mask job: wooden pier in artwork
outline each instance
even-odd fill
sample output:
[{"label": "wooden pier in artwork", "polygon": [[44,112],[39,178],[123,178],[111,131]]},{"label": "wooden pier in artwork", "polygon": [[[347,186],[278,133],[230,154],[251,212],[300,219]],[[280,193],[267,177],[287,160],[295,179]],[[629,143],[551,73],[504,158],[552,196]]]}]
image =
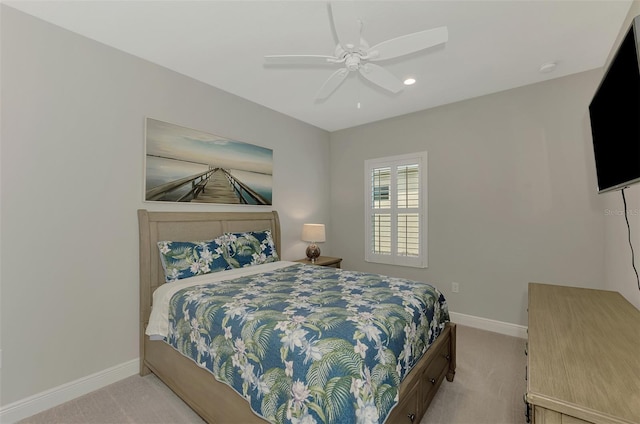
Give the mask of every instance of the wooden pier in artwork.
[{"label": "wooden pier in artwork", "polygon": [[241,181],[233,177],[226,169],[220,168],[213,168],[205,172],[157,186],[147,191],[145,198],[147,200],[162,200],[169,193],[188,184],[191,184],[191,189],[175,201],[182,202],[216,203],[227,204],[251,204],[266,205],[271,204],[262,196]]},{"label": "wooden pier in artwork", "polygon": [[201,192],[200,191],[196,198],[198,202],[210,203],[241,204],[238,194],[237,194],[223,169],[219,168],[213,172]]}]

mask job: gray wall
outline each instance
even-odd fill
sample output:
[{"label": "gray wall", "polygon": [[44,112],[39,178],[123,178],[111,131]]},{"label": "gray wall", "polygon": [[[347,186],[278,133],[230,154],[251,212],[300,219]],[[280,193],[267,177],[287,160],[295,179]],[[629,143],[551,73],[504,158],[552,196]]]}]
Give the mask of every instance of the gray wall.
[{"label": "gray wall", "polygon": [[[526,325],[527,282],[533,281],[590,287],[602,287],[604,274],[604,231],[602,199],[597,196],[587,107],[602,72],[592,71],[506,91],[337,132],[331,134],[331,213],[333,225],[329,236],[335,248],[333,253],[344,257],[343,267],[429,281],[443,291],[452,311],[517,324]],[[428,151],[428,230],[429,268],[421,269],[366,263],[364,259],[364,160],[423,150]],[[459,282],[460,292],[456,294],[450,292],[451,282]]]},{"label": "gray wall", "polygon": [[[329,172],[329,133],[54,26],[2,5],[1,20],[1,204],[1,346],[2,350],[1,403],[5,405],[138,357],[138,232],[136,210],[140,208],[159,210],[248,210],[240,207],[153,204],[142,202],[143,182],[144,120],[147,116],[274,149],[274,208],[280,212],[285,260],[304,256],[305,243],[299,240],[303,221],[323,222],[329,225],[329,186],[324,178]],[[329,242],[322,249],[330,253]]]}]

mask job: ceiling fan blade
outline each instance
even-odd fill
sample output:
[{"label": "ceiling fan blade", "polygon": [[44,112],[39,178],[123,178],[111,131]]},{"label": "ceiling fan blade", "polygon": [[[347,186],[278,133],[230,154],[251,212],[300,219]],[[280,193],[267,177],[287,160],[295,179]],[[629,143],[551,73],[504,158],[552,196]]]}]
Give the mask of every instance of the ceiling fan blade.
[{"label": "ceiling fan blade", "polygon": [[361,22],[358,18],[356,14],[354,2],[348,1],[340,1],[338,2],[333,2],[328,5],[330,11],[332,26],[338,42],[344,50],[350,52],[357,51],[360,45]]},{"label": "ceiling fan blade", "polygon": [[264,57],[265,61],[265,64],[272,65],[306,65],[329,64],[333,64],[337,60],[334,56],[318,55],[269,55]]},{"label": "ceiling fan blade", "polygon": [[448,28],[444,26],[428,30],[417,32],[392,39],[382,42],[374,46],[369,49],[370,61],[386,60],[413,53],[448,41]]},{"label": "ceiling fan blade", "polygon": [[319,90],[316,95],[316,99],[320,100],[325,99],[328,97],[340,86],[347,76],[349,72],[346,68],[341,68],[334,72],[325,82]]},{"label": "ceiling fan blade", "polygon": [[367,63],[359,68],[359,71],[362,76],[375,84],[395,94],[403,90],[403,83],[396,77],[388,71],[380,66],[372,63]]}]

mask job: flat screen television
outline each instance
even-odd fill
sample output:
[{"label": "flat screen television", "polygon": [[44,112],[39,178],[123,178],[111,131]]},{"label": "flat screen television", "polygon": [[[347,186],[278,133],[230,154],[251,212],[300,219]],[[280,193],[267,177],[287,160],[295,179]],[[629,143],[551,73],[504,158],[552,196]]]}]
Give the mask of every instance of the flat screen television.
[{"label": "flat screen television", "polygon": [[640,77],[639,56],[640,16],[634,18],[632,23],[610,64],[590,104],[589,108],[598,187],[599,193],[622,189],[640,181]]}]

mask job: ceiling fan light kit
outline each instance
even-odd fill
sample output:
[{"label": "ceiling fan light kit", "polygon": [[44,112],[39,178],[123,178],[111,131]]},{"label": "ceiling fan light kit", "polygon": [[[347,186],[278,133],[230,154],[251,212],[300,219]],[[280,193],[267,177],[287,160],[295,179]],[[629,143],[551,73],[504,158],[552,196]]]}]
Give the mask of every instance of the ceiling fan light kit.
[{"label": "ceiling fan light kit", "polygon": [[402,81],[381,66],[370,62],[388,60],[407,55],[444,43],[448,41],[448,31],[446,26],[417,32],[384,41],[371,47],[361,36],[362,22],[357,17],[352,7],[347,7],[343,4],[340,8],[343,14],[336,13],[336,4],[330,4],[329,9],[334,31],[338,41],[333,56],[321,55],[269,55],[264,57],[267,64],[338,64],[344,66],[331,74],[318,91],[316,95],[316,100],[323,100],[329,97],[344,81],[350,72],[358,71],[361,76],[376,85],[390,92],[395,94],[403,90],[405,84],[410,85]]}]

